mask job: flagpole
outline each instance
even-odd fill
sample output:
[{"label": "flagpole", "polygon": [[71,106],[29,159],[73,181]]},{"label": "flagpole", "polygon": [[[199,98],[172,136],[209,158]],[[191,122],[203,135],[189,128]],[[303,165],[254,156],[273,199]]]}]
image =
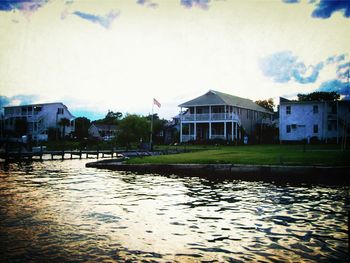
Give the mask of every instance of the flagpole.
[{"label": "flagpole", "polygon": [[153,148],[152,143],[153,127],[153,118],[154,112],[153,114],[154,110],[154,99],[152,102],[152,109],[151,122],[150,137],[150,143],[149,148],[152,152]]}]

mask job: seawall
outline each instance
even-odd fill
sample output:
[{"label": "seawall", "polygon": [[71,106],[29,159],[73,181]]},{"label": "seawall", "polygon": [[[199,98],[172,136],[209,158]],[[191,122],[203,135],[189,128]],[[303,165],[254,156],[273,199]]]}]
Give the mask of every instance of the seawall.
[{"label": "seawall", "polygon": [[119,161],[113,160],[104,160],[95,162],[87,163],[86,167],[106,169],[122,171],[129,171],[139,173],[156,173],[162,175],[170,175],[174,174],[180,176],[194,176],[225,180],[223,179],[257,181],[288,183],[325,184],[338,185],[350,185],[349,166],[336,167],[316,166],[292,166],[270,165],[249,165],[227,164],[125,164]]}]

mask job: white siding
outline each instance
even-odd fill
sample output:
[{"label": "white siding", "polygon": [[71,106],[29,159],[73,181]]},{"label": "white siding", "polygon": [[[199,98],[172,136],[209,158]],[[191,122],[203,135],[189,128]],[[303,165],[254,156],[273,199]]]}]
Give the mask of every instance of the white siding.
[{"label": "white siding", "polygon": [[[315,136],[321,139],[324,137],[324,131],[325,123],[324,117],[325,113],[324,110],[325,108],[323,103],[312,103],[308,104],[280,104],[280,124],[279,126],[280,140],[300,140],[310,138]],[[318,105],[318,112],[314,114],[314,105]],[[317,125],[318,129],[317,133],[314,132],[314,125]],[[287,125],[290,125],[290,133],[287,132]],[[288,105],[290,108],[290,114],[287,114],[287,109]]]}]

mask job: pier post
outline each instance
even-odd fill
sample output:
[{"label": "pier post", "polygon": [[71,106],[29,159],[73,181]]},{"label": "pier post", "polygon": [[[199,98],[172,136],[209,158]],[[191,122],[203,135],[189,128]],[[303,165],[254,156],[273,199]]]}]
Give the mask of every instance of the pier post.
[{"label": "pier post", "polygon": [[20,145],[18,154],[19,156],[19,161],[23,160],[22,159],[22,146]]},{"label": "pier post", "polygon": [[82,159],[82,148],[80,148],[79,157],[79,159]]}]

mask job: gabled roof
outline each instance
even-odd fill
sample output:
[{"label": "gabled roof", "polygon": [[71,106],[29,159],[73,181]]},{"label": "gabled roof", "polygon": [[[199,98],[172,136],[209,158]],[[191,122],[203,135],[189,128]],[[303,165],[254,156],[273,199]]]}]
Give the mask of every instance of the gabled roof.
[{"label": "gabled roof", "polygon": [[184,103],[180,104],[179,107],[183,107],[204,106],[225,105],[238,107],[248,109],[259,111],[261,112],[272,113],[272,112],[260,106],[252,101],[252,100],[239,97],[217,91],[211,90],[210,89],[207,93],[194,99]]},{"label": "gabled roof", "polygon": [[66,108],[68,107],[61,102],[51,102],[49,103],[42,103],[30,104],[26,104],[14,106],[5,106],[2,108],[13,108],[28,107],[33,106],[31,107],[40,106],[49,105],[60,104],[64,106]]},{"label": "gabled roof", "polygon": [[100,130],[107,131],[113,130],[117,130],[117,125],[113,125],[103,124],[93,123],[92,125],[91,123],[90,129],[93,125],[94,126]]}]

